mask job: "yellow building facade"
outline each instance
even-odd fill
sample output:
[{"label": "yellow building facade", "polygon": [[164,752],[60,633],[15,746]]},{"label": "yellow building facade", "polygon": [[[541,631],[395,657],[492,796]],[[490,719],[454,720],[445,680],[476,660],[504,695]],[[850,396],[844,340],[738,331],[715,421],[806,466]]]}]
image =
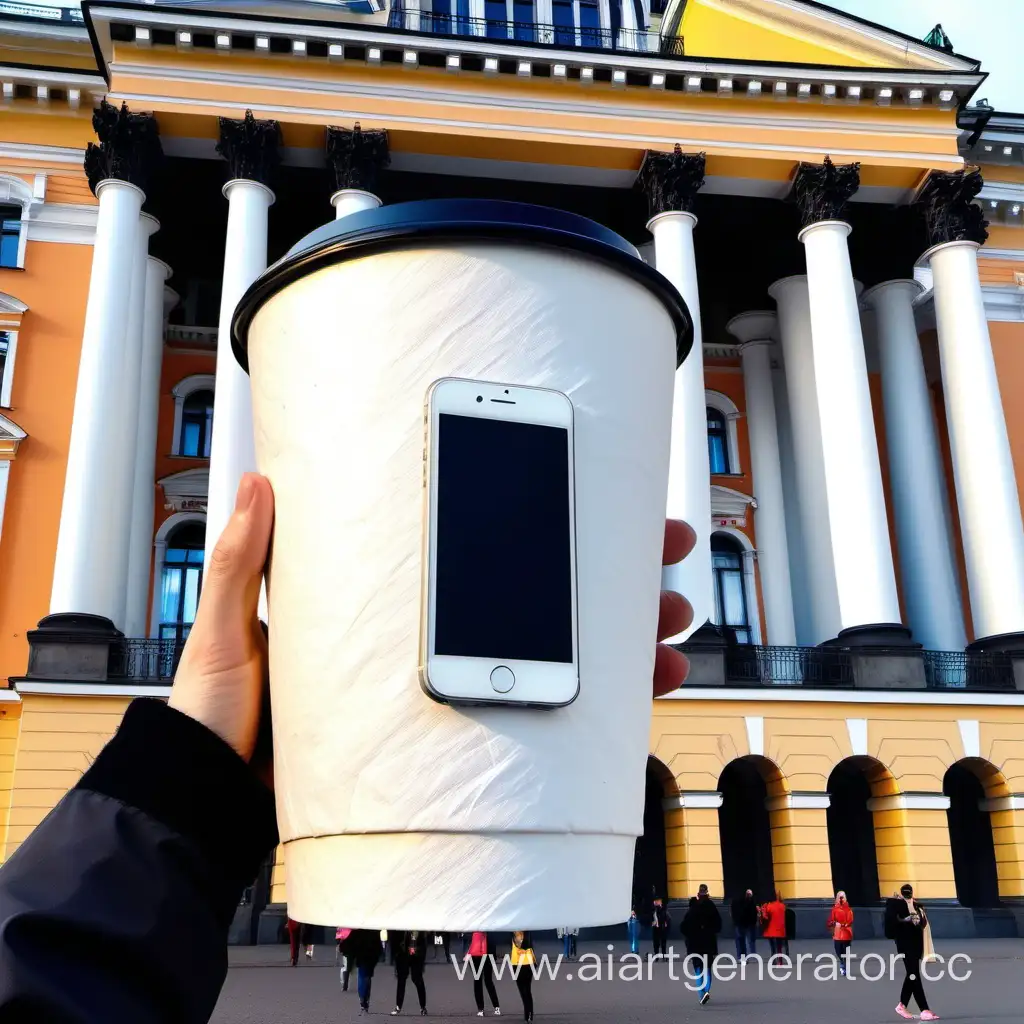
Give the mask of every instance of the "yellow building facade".
[{"label": "yellow building facade", "polygon": [[[690,412],[674,428],[669,514],[689,519],[700,539],[690,564],[669,577],[696,606],[689,682],[654,704],[644,838],[638,844],[635,895],[686,899],[701,882],[727,898],[749,886],[813,910],[841,887],[869,908],[908,880],[957,934],[1017,933],[1017,901],[1024,901],[1024,656],[1024,408],[1014,399],[1024,379],[1024,118],[979,103],[984,63],[958,54],[939,29],[925,42],[802,0],[529,0],[379,0],[166,4],[91,1],[81,10],[6,3],[0,13],[0,674],[0,852],[8,857],[91,762],[134,695],[166,696],[201,586],[204,555],[223,522],[252,437],[225,329],[244,287],[310,229],[350,210],[420,198],[491,197],[573,209],[618,230],[681,289],[703,332],[676,385]],[[255,910],[237,937],[269,936],[285,897],[280,859],[254,888]]]}]

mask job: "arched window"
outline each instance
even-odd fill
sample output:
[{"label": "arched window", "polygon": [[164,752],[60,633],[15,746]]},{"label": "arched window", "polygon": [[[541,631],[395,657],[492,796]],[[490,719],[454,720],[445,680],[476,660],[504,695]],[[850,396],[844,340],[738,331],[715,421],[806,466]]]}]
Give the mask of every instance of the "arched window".
[{"label": "arched window", "polygon": [[711,474],[730,474],[730,467],[726,420],[725,415],[719,410],[709,406],[706,410],[707,416],[707,432],[710,468]]},{"label": "arched window", "polygon": [[188,521],[174,528],[167,538],[163,559],[159,596],[159,636],[163,639],[172,639],[180,643],[186,638],[194,620],[202,584],[205,540],[205,524],[198,521]]},{"label": "arched window", "polygon": [[712,562],[714,585],[714,610],[713,621],[724,628],[729,641],[741,644],[753,643],[746,594],[743,560],[743,550],[737,541],[726,535],[715,533],[711,539]]},{"label": "arched window", "polygon": [[202,390],[190,393],[182,404],[179,452],[182,456],[209,458],[212,435],[212,425],[214,406],[214,396],[212,391]]}]

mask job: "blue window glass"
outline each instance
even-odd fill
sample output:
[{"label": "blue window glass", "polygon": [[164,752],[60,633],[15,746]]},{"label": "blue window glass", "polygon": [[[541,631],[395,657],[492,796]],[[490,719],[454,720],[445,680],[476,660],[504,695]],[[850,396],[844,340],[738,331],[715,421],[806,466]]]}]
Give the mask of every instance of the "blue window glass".
[{"label": "blue window glass", "polygon": [[597,4],[580,0],[580,13],[581,45],[589,47],[600,47],[602,43],[602,37],[599,8]]},{"label": "blue window glass", "polygon": [[514,22],[514,39],[531,42],[535,40],[534,24],[535,20],[533,0],[514,0],[513,6]]},{"label": "blue window glass", "polygon": [[170,534],[161,569],[160,606],[160,637],[180,643],[186,638],[195,617],[202,585],[205,538],[205,528],[203,523],[184,523]]},{"label": "blue window glass", "polygon": [[712,474],[726,474],[730,472],[727,441],[726,424],[724,415],[720,411],[707,407],[707,430],[710,470]]},{"label": "blue window glass", "polygon": [[17,267],[21,225],[21,208],[14,206],[0,206],[0,267]]},{"label": "blue window glass", "polygon": [[184,456],[209,458],[212,438],[212,426],[214,398],[212,391],[203,390],[192,393],[183,403],[179,454]]},{"label": "blue window glass", "polygon": [[571,0],[553,0],[554,40],[556,44],[567,46],[575,46],[575,25],[572,4]]},{"label": "blue window glass", "polygon": [[485,0],[486,35],[490,38],[508,38],[508,21],[505,0]]},{"label": "blue window glass", "polygon": [[454,0],[456,11],[456,33],[465,35],[470,33],[470,11],[469,0]]}]

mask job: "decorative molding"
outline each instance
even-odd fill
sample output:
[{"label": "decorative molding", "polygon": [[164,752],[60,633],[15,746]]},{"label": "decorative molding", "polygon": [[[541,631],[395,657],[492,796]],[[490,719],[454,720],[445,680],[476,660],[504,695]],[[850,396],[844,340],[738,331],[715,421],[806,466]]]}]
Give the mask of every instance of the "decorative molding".
[{"label": "decorative molding", "polygon": [[228,161],[229,169],[229,178],[255,181],[269,188],[280,159],[281,128],[277,120],[257,120],[250,109],[241,121],[223,117],[219,118],[220,138],[215,150]]},{"label": "decorative molding", "polygon": [[767,797],[764,803],[768,812],[780,810],[827,810],[830,805],[830,794],[814,792],[792,792],[773,797]]},{"label": "decorative molding", "polygon": [[757,500],[750,495],[718,484],[711,484],[711,522],[712,528],[725,527],[746,527],[747,508],[757,509]]},{"label": "decorative molding", "polygon": [[148,697],[169,698],[172,687],[156,685],[109,683],[81,683],[54,681],[20,681],[15,684],[19,694],[119,697],[131,698],[138,697]]},{"label": "decorative molding", "polygon": [[981,245],[987,240],[988,232],[982,209],[974,201],[985,185],[980,170],[976,167],[959,171],[932,171],[913,204],[923,211],[929,247],[955,241],[972,241]]},{"label": "decorative molding", "polygon": [[990,259],[993,260],[1002,260],[1024,262],[1024,248],[1018,249],[992,248],[986,245],[977,253],[980,260]]},{"label": "decorative molding", "polygon": [[0,159],[11,159],[29,161],[35,161],[39,164],[51,163],[68,164],[80,167],[83,159],[83,150],[75,148],[61,147],[15,143],[0,143]]},{"label": "decorative molding", "polygon": [[28,226],[28,240],[33,241],[88,245],[94,245],[99,206],[91,204],[68,204],[48,203],[39,207]]},{"label": "decorative molding", "polygon": [[0,326],[18,328],[20,324],[21,316],[30,309],[25,303],[15,297],[0,291]]},{"label": "decorative molding", "polygon": [[359,189],[375,194],[379,172],[390,164],[390,157],[388,133],[382,130],[363,131],[358,121],[351,130],[337,127],[330,127],[326,130],[325,147],[327,162],[332,173],[335,192],[347,189]]},{"label": "decorative molding", "polygon": [[846,718],[846,725],[851,747],[852,756],[859,757],[868,755],[868,718]]},{"label": "decorative molding", "polygon": [[1012,794],[1007,796],[984,799],[980,800],[978,806],[981,811],[990,813],[1007,811],[1024,810],[1024,794]]},{"label": "decorative molding", "polygon": [[83,166],[93,194],[101,181],[111,179],[127,181],[147,193],[151,177],[161,163],[163,156],[156,119],[152,114],[130,112],[126,100],[119,109],[104,99],[94,112],[92,122],[100,144],[88,143]]},{"label": "decorative molding", "polygon": [[745,716],[744,721],[748,744],[748,754],[758,756],[764,756],[764,718],[760,716]]},{"label": "decorative molding", "polygon": [[942,794],[911,792],[906,792],[883,797],[871,798],[866,803],[867,809],[872,812],[879,811],[900,810],[922,810],[945,811],[949,809],[951,801],[949,797]]},{"label": "decorative molding", "polygon": [[1013,285],[1009,286],[989,285],[982,285],[982,294],[986,317],[988,321],[1019,322],[1024,321],[1024,287]]},{"label": "decorative molding", "polygon": [[975,758],[980,758],[980,725],[978,719],[958,720],[957,724],[959,729],[964,753],[964,757]]},{"label": "decorative molding", "polygon": [[706,161],[704,153],[684,154],[677,142],[671,154],[647,150],[636,179],[636,186],[646,193],[648,200],[650,217],[670,211],[691,212],[698,192],[704,184]]},{"label": "decorative molding", "polygon": [[688,809],[717,809],[721,807],[723,802],[723,794],[716,791],[692,791],[690,792],[683,792],[676,796],[664,798],[662,804],[663,809],[668,810],[681,808]]},{"label": "decorative molding", "polygon": [[821,221],[842,220],[847,203],[860,186],[859,163],[836,165],[827,155],[821,164],[801,163],[797,169],[789,199],[799,208],[802,227],[808,227]]},{"label": "decorative molding", "polygon": [[209,488],[209,466],[202,466],[182,471],[163,478],[158,481],[164,492],[166,500],[165,509],[172,509],[176,512],[199,513],[206,514]]},{"label": "decorative molding", "polygon": [[27,433],[12,420],[0,413],[0,439],[9,454],[16,454],[20,443],[28,437]]},{"label": "decorative molding", "polygon": [[797,685],[773,685],[758,687],[689,687],[684,683],[682,687],[657,699],[711,702],[736,702],[769,703],[779,702],[924,706],[946,707],[955,706],[978,707],[1024,707],[1024,693],[974,693],[962,690],[886,690],[850,689],[840,691]]}]

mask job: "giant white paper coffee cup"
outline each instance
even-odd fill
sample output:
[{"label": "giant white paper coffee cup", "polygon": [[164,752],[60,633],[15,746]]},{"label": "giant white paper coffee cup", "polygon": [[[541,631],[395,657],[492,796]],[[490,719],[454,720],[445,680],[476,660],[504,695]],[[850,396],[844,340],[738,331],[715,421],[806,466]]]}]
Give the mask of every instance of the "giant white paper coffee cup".
[{"label": "giant white paper coffee cup", "polygon": [[[693,340],[689,317],[680,295],[619,236],[575,214],[486,200],[405,203],[351,216],[313,232],[254,284],[240,304],[232,331],[236,356],[250,373],[258,466],[274,485],[276,516],[269,590],[270,663],[277,802],[290,915],[313,924],[461,931],[597,925],[624,921],[629,915],[635,838],[641,833],[667,485],[674,372]],[[557,389],[574,405],[580,690],[575,703],[557,710],[448,707],[425,696],[418,679],[423,521],[424,408],[427,388],[447,376]],[[479,566],[499,581],[502,565]]]}]

